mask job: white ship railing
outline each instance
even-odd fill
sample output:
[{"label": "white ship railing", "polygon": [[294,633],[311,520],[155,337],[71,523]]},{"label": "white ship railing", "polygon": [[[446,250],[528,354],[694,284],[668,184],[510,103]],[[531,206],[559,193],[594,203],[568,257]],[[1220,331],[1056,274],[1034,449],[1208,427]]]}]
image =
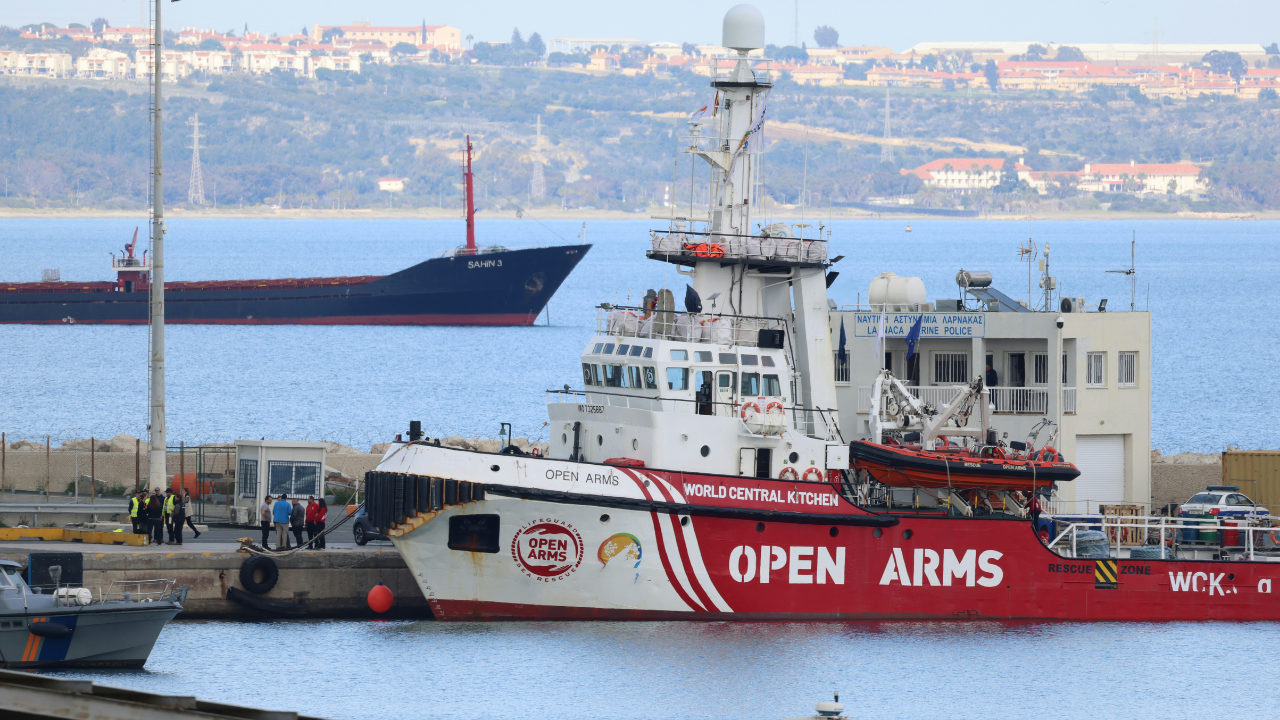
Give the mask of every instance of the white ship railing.
[{"label": "white ship railing", "polygon": [[[990,387],[990,394],[995,414],[1031,414],[1044,416],[1048,414],[1049,389],[1042,388]],[[967,386],[908,386],[908,391],[917,398],[938,408],[953,400],[957,394],[966,390]],[[863,414],[868,413],[871,405],[871,386],[858,386],[857,411]],[[1074,388],[1064,388],[1064,413],[1074,414]],[[1070,404],[1066,403],[1070,389]]]},{"label": "white ship railing", "polygon": [[744,236],[684,231],[665,233],[651,231],[652,250],[650,256],[699,260],[727,258],[761,262],[806,263],[817,264],[826,263],[828,256],[828,247],[825,240],[813,238],[802,239],[788,236]]},{"label": "white ship railing", "polygon": [[[1280,529],[1274,528],[1276,520],[1269,516],[1197,518],[1111,514],[1093,515],[1058,515],[1042,514],[1040,518],[1054,521],[1057,533],[1048,541],[1048,547],[1059,554],[1073,558],[1080,557],[1079,532],[1088,530],[1105,532],[1109,558],[1126,558],[1125,548],[1130,552],[1137,547],[1162,547],[1161,559],[1174,559],[1180,549],[1199,548],[1217,548],[1225,556],[1240,560],[1256,560],[1260,558],[1274,558],[1280,562]],[[1207,540],[1188,540],[1190,532],[1215,534]]]},{"label": "white ship railing", "polygon": [[679,313],[672,311],[657,311],[634,307],[611,306],[606,304],[598,308],[596,333],[623,338],[642,338],[752,347],[758,346],[759,331],[769,329],[786,329],[786,321],[777,318],[708,313]]},{"label": "white ship railing", "polygon": [[474,250],[469,249],[465,245],[447,249],[441,252],[437,257],[482,256],[488,254],[520,250],[535,249],[546,246],[533,245],[517,246],[505,246],[501,245],[483,246],[479,246]]},{"label": "white ship railing", "polygon": [[[742,402],[708,401],[689,399],[650,397],[591,390],[547,390],[547,405],[562,404],[619,407],[656,412],[717,417],[740,418]],[[836,418],[836,411],[789,406],[784,408],[789,427],[807,436],[834,442],[843,442]]]}]

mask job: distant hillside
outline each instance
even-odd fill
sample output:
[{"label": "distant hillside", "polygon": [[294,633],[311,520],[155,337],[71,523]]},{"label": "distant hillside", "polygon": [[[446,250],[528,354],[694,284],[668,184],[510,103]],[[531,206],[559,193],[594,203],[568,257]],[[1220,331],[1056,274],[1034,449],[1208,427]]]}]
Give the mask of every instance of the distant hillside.
[{"label": "distant hillside", "polygon": [[[478,206],[491,209],[507,203],[634,210],[662,201],[676,171],[682,179],[689,175],[687,155],[676,165],[676,131],[686,113],[712,98],[705,78],[685,73],[669,79],[516,68],[366,65],[363,75],[333,75],[315,82],[283,74],[180,82],[166,99],[166,203],[186,204],[190,155],[188,117],[200,113],[206,197],[222,206],[349,207],[386,206],[387,194],[378,192],[378,177],[408,178],[396,206],[458,207],[461,135],[470,131],[477,144]],[[804,185],[814,207],[921,190],[898,172],[940,157],[1021,156],[1034,169],[1077,169],[1087,162],[1193,162],[1205,167],[1214,187],[1209,198],[1193,203],[1178,199],[1119,202],[1118,207],[1161,211],[1280,208],[1280,104],[1217,99],[1171,103],[1123,101],[1104,96],[1076,98],[895,90],[891,102],[892,152],[882,164],[884,90],[802,86],[783,80],[770,96],[770,118],[777,123],[765,160],[771,181],[764,189],[776,202],[795,203]],[[63,207],[142,208],[145,201],[148,138],[146,86],[134,82],[52,81],[6,77],[0,80],[0,167],[9,207]],[[1104,199],[1091,196],[1037,197],[1017,188],[962,202],[989,210],[1097,208]],[[530,198],[537,117],[542,116],[545,198]],[[688,203],[688,180],[680,181],[673,196]],[[835,131],[805,134],[803,127]]]}]

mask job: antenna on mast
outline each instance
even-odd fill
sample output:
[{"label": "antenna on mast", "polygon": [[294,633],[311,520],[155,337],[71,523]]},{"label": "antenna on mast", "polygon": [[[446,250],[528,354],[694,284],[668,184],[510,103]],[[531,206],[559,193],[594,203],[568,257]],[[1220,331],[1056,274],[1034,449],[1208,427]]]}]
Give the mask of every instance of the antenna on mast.
[{"label": "antenna on mast", "polygon": [[1025,243],[1020,243],[1018,248],[1020,260],[1026,262],[1028,266],[1028,308],[1031,309],[1032,295],[1032,265],[1036,259],[1039,250],[1033,239],[1031,229],[1033,221],[1029,219],[1029,237]]},{"label": "antenna on mast", "polygon": [[1129,269],[1125,270],[1110,270],[1104,271],[1108,273],[1128,275],[1130,277],[1131,291],[1131,312],[1135,311],[1136,297],[1136,268],[1135,264],[1136,254],[1136,230],[1134,230],[1131,242],[1131,265]]}]

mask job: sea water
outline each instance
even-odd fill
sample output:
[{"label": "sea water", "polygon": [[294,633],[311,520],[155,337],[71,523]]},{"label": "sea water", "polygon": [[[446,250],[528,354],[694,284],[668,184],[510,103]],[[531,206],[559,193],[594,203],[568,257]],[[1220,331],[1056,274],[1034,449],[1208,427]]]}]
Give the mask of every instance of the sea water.
[{"label": "sea water", "polygon": [[814,704],[839,691],[849,717],[884,720],[1028,718],[1201,718],[1262,717],[1273,713],[1276,696],[1271,648],[1280,636],[1276,623],[871,623],[576,622],[466,623],[350,621],[286,621],[247,623],[189,621],[172,623],[163,631],[144,671],[65,671],[58,675],[150,691],[349,720],[407,718],[435,720],[512,719],[674,719],[775,720],[813,715]]},{"label": "sea water", "polygon": [[[670,287],[679,299],[685,279],[672,266],[644,259],[654,221],[588,221],[584,235],[593,248],[560,289],[535,327],[171,326],[166,329],[168,437],[175,444],[252,438],[334,440],[367,448],[421,420],[428,435],[496,436],[499,422],[511,422],[516,436],[545,437],[545,390],[581,385],[577,356],[594,330],[599,303],[639,304],[647,288]],[[930,300],[958,297],[954,277],[959,268],[993,272],[996,287],[1016,299],[1027,298],[1028,270],[1017,249],[1030,237],[1050,250],[1050,270],[1062,295],[1108,301],[1108,311],[1128,311],[1131,299],[1130,276],[1105,272],[1130,268],[1130,239],[1138,239],[1133,306],[1153,313],[1152,378],[1153,418],[1153,447],[1172,452],[1275,447],[1270,419],[1280,399],[1274,372],[1280,361],[1275,321],[1279,314],[1280,223],[1182,220],[1025,222],[929,220],[893,221],[867,220],[832,223],[831,257],[843,255],[830,295],[840,305],[864,301],[870,280],[885,270],[924,279]],[[148,348],[146,327],[0,325],[0,426],[11,438],[112,436],[119,431],[146,437]],[[171,219],[166,244],[166,277],[173,281],[393,273],[460,243],[464,232],[462,221],[396,220]],[[6,219],[0,222],[0,281],[36,281],[44,268],[57,268],[66,280],[111,280],[110,260],[143,221],[125,220]],[[480,243],[524,246],[578,242],[583,223],[526,219],[478,221]]]}]

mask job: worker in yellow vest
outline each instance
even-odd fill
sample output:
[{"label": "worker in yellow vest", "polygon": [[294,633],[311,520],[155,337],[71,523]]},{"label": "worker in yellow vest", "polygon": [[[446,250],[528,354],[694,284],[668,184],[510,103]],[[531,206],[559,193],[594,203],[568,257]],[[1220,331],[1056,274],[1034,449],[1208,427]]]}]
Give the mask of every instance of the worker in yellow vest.
[{"label": "worker in yellow vest", "polygon": [[134,534],[140,534],[139,523],[139,511],[141,503],[141,497],[145,494],[140,491],[131,496],[129,507],[132,526],[132,530]]},{"label": "worker in yellow vest", "polygon": [[172,520],[175,498],[172,487],[165,490],[166,495],[163,507],[163,514],[165,526],[168,531],[169,544],[175,544],[174,530]]}]

